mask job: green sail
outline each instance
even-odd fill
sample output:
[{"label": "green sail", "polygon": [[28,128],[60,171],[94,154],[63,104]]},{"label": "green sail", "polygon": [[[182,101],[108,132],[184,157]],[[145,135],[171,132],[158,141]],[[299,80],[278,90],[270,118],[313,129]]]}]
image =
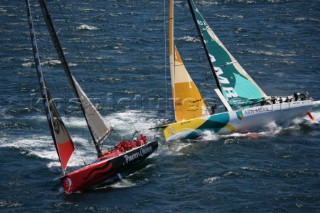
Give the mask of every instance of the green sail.
[{"label": "green sail", "polygon": [[209,26],[202,16],[199,12],[192,0],[190,0],[191,9],[193,13],[198,29],[202,35],[203,43],[205,47],[213,69],[213,72],[216,77],[217,82],[223,95],[231,106],[247,106],[253,104],[259,103],[264,100],[267,96],[234,58],[225,47]]}]

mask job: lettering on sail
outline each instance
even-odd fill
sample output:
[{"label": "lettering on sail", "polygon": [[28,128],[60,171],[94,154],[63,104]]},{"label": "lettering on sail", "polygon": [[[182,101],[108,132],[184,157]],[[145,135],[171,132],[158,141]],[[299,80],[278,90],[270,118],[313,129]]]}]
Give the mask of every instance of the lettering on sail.
[{"label": "lettering on sail", "polygon": [[[227,97],[227,98],[231,98],[238,97],[238,95],[236,91],[233,87],[230,87],[230,83],[228,79],[222,76],[223,74],[223,70],[219,67],[214,67],[214,69],[220,83],[221,84],[222,84],[221,88],[225,93]],[[209,55],[210,59],[213,64],[216,60],[214,56],[210,54]]]}]

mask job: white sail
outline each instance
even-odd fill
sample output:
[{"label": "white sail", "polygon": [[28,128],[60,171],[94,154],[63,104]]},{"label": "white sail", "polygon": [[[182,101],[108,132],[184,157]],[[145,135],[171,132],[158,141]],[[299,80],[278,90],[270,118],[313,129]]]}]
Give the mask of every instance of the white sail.
[{"label": "white sail", "polygon": [[78,94],[79,94],[79,98],[83,108],[84,109],[88,124],[97,143],[101,142],[112,130],[112,127],[103,119],[101,115],[94,106],[84,92],[78,83],[72,75],[72,77],[73,81]]}]

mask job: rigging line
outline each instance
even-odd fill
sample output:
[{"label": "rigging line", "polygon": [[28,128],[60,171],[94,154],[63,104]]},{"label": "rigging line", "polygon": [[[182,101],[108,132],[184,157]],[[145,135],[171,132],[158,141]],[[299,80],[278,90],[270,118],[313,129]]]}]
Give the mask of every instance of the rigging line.
[{"label": "rigging line", "polygon": [[[69,83],[72,87],[74,91],[75,96],[80,99],[80,94],[76,87],[77,83],[72,74],[70,71],[69,66],[66,59],[62,48],[59,39],[57,35],[50,15],[47,6],[45,2],[45,0],[39,0],[40,6],[42,11],[43,17],[47,26],[51,39],[55,47],[56,51],[63,66],[66,75],[69,81]],[[92,128],[89,123],[88,121],[88,117],[86,115],[85,110],[83,105],[79,105],[81,106],[81,110],[85,119],[96,149],[99,157],[101,155],[101,151],[98,145],[98,143],[94,136]]]},{"label": "rigging line", "polygon": [[165,85],[165,117],[168,117],[168,96],[167,79],[167,51],[166,34],[166,13],[165,15],[166,9],[166,4],[165,6],[166,0],[163,0],[163,19],[164,37],[164,64],[165,80],[164,79]]},{"label": "rigging line", "polygon": [[121,140],[124,140],[124,138],[120,135],[116,129],[113,129],[113,133]]},{"label": "rigging line", "polygon": [[[112,127],[112,132],[109,134],[113,134],[112,133],[117,136],[120,140],[120,141],[124,140],[122,136],[121,138],[121,135],[113,128]],[[104,140],[100,141],[99,146],[101,150],[103,150],[103,146],[108,142],[104,142],[106,141],[111,138],[105,138]]]},{"label": "rigging line", "polygon": [[[131,118],[128,117],[130,125],[133,126],[134,130],[135,130],[133,134],[133,136],[137,133],[141,132],[137,130],[134,124],[131,119]],[[118,133],[116,129],[112,128],[114,129],[112,129],[114,134],[118,136],[120,139],[120,140],[124,140],[124,138]],[[101,147],[102,149],[102,146]]]},{"label": "rigging line", "polygon": [[130,117],[128,117],[129,121],[134,128],[135,132],[139,132],[136,128]]}]

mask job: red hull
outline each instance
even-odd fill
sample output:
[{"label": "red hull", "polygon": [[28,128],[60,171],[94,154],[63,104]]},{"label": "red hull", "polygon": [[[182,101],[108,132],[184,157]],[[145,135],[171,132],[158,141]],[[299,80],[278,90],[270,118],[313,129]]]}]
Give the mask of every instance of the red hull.
[{"label": "red hull", "polygon": [[139,147],[134,148],[126,152],[122,153],[117,156],[112,158],[108,158],[102,157],[95,162],[89,165],[68,174],[61,179],[64,190],[66,194],[70,194],[78,191],[82,191],[88,189],[105,181],[112,178],[117,174],[131,168],[133,165],[146,158],[158,148],[158,142],[154,141],[146,144]]}]

